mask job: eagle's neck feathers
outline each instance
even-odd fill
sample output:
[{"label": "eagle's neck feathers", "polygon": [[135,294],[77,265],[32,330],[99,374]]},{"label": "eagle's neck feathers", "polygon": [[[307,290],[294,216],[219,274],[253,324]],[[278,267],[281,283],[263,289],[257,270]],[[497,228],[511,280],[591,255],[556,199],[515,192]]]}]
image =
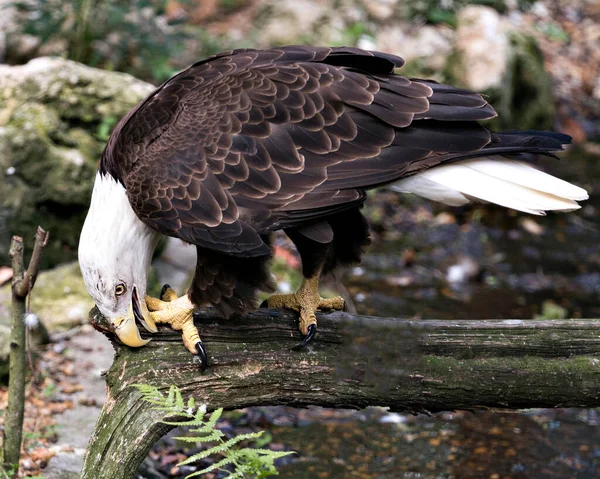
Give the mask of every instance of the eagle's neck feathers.
[{"label": "eagle's neck feathers", "polygon": [[95,182],[89,211],[82,230],[79,247],[79,260],[86,284],[92,293],[97,288],[96,283],[103,283],[105,287],[111,287],[111,283],[128,277],[134,280],[141,294],[145,294],[147,275],[152,256],[160,235],[140,221],[132,209],[124,186],[110,175],[98,172]]}]

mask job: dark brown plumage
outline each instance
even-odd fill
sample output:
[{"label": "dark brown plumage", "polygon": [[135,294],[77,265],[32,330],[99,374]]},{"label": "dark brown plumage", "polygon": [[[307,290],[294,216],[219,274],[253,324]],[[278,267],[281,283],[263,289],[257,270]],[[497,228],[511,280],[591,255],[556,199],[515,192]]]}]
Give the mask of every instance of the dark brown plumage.
[{"label": "dark brown plumage", "polygon": [[495,134],[476,122],[494,117],[496,112],[479,94],[426,80],[408,79],[393,72],[404,64],[398,56],[356,49],[296,46],[261,50],[237,50],[202,60],[163,84],[119,123],[106,148],[100,168],[124,184],[133,210],[145,224],[163,233],[197,245],[199,260],[190,296],[195,304],[211,303],[227,315],[252,309],[257,290],[273,290],[266,264],[271,254],[267,239],[269,233],[282,228],[300,248],[305,276],[320,270],[358,261],[363,248],[368,244],[368,228],[359,210],[367,189],[387,184],[444,162],[482,155],[559,150],[567,136],[513,133]]}]

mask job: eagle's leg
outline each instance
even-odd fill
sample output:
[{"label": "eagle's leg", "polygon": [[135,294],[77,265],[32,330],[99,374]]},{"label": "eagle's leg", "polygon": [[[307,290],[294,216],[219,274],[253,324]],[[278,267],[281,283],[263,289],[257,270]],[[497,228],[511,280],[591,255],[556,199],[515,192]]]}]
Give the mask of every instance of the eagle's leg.
[{"label": "eagle's leg", "polygon": [[195,308],[187,294],[180,297],[166,284],[161,293],[161,299],[146,296],[146,303],[152,318],[156,323],[169,324],[172,329],[182,331],[182,337],[185,347],[193,354],[198,354],[202,364],[201,369],[204,371],[207,365],[207,355],[198,331],[193,322],[193,313]]},{"label": "eagle's leg", "polygon": [[296,293],[292,294],[277,294],[270,297],[267,301],[268,308],[282,308],[291,309],[299,312],[300,316],[299,330],[303,335],[307,335],[309,325],[316,324],[315,312],[318,310],[330,311],[335,310],[343,310],[345,305],[343,298],[337,297],[326,299],[321,297],[318,291],[320,273],[309,278],[304,278],[300,287]]},{"label": "eagle's leg", "polygon": [[339,266],[344,266],[358,263],[365,247],[370,243],[368,224],[357,207],[331,216],[322,221],[299,227],[284,230],[287,236],[292,240],[302,260],[303,283],[296,293],[287,295],[274,295],[263,304],[268,307],[293,309],[300,312],[299,330],[306,336],[294,349],[302,349],[316,334],[316,310],[345,310],[345,303],[342,297],[323,299],[318,292],[318,284],[320,276],[333,271]]},{"label": "eagle's leg", "polygon": [[300,349],[310,342],[316,333],[317,320],[315,314],[317,310],[343,310],[345,306],[343,298],[337,297],[326,299],[321,297],[318,291],[320,272],[308,278],[304,278],[300,287],[296,293],[290,294],[277,294],[272,296],[266,301],[266,305],[270,308],[283,308],[293,310],[299,312],[299,330],[305,337],[303,341],[297,345],[294,349]]},{"label": "eagle's leg", "polygon": [[303,281],[297,292],[293,294],[275,295],[266,300],[266,306],[273,308],[282,308],[291,309],[299,312],[299,330],[305,337],[294,349],[301,349],[313,339],[316,333],[317,323],[315,312],[319,309],[324,310],[343,310],[345,305],[344,300],[340,297],[325,299],[320,296],[318,290],[319,280],[323,271],[327,269],[327,262],[328,256],[331,252],[331,245],[333,241],[333,230],[329,223],[322,222],[303,227],[285,230],[286,235],[291,239],[300,255],[302,262]]}]

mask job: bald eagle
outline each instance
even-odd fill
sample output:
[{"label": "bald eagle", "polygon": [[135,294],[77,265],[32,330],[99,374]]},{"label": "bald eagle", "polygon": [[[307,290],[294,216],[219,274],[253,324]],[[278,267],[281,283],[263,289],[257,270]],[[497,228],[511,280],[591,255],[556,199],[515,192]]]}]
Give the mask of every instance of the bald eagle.
[{"label": "bald eagle", "polygon": [[[207,362],[206,353],[191,317],[195,306],[211,305],[226,317],[254,310],[259,291],[275,291],[268,265],[272,254],[268,236],[276,230],[283,230],[296,246],[301,257],[304,280],[297,293],[271,296],[267,306],[289,308],[299,311],[299,329],[307,343],[316,333],[316,309],[337,310],[344,307],[342,298],[322,299],[318,291],[319,277],[337,267],[358,262],[369,241],[368,226],[360,211],[369,189],[392,184],[398,190],[456,206],[475,198],[538,215],[547,210],[568,211],[580,208],[576,201],[588,198],[583,189],[543,173],[518,158],[523,152],[549,155],[570,141],[569,136],[547,132],[494,132],[477,122],[495,117],[495,111],[480,94],[427,80],[406,78],[394,72],[405,63],[399,56],[350,48],[293,46],[263,50],[243,49],[221,53],[197,63],[162,84],[118,123],[103,152],[79,246],[79,259],[84,281],[100,312],[110,320],[118,337],[126,345],[137,347],[148,343],[139,336],[138,323],[152,333],[160,322],[182,331],[184,345],[193,354],[199,354],[204,368]],[[153,251],[161,235],[176,237],[197,247],[197,263],[191,289],[180,298],[170,289],[161,299],[146,296],[147,274]]]}]

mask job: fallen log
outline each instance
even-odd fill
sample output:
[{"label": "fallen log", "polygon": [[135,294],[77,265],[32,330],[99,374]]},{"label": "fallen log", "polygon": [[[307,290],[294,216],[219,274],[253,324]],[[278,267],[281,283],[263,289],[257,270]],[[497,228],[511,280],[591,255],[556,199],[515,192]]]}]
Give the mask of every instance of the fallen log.
[{"label": "fallen log", "polygon": [[[201,374],[198,361],[183,347],[179,333],[162,327],[148,345],[136,350],[115,343],[115,361],[106,375],[108,395],[86,453],[82,478],[112,477],[121,478],[131,477],[154,443],[171,428],[160,422],[163,416],[141,400],[135,384],[148,384],[166,391],[172,385],[178,386],[186,396],[192,396],[212,409],[219,407],[231,409],[253,406],[282,405],[300,406],[311,405],[340,408],[362,408],[368,406],[388,406],[393,412],[428,413],[444,410],[485,408],[600,407],[600,320],[402,320],[390,318],[363,317],[344,313],[318,314],[319,331],[316,340],[302,352],[290,351],[299,339],[296,314],[272,310],[260,310],[243,318],[224,321],[211,312],[199,313],[195,319],[209,354],[209,368]],[[92,311],[92,322],[99,330],[109,330],[108,323],[97,311]]]}]

